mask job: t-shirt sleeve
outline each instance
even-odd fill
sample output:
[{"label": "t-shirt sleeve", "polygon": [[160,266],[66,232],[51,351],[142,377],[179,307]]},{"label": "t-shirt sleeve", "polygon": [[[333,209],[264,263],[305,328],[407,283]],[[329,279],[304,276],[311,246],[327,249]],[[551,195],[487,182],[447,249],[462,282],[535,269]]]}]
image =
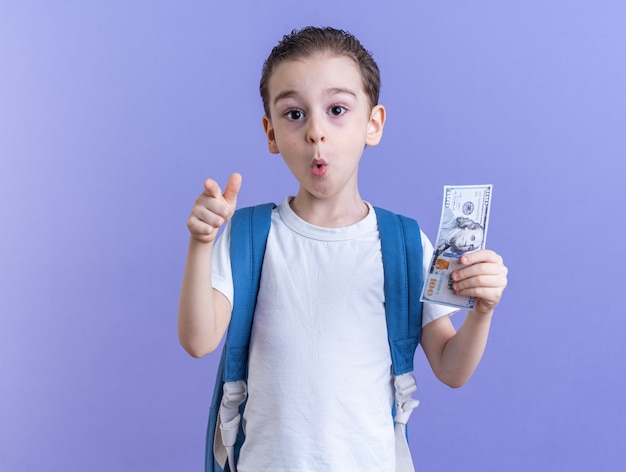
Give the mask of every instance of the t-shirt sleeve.
[{"label": "t-shirt sleeve", "polygon": [[[424,302],[422,312],[422,327],[435,320],[442,317],[451,315],[459,310],[452,307],[428,302]],[[423,273],[427,275],[434,250],[434,249],[432,244],[426,235],[420,230],[423,253]]]},{"label": "t-shirt sleeve", "polygon": [[231,269],[230,252],[230,221],[224,227],[223,231],[216,241],[213,249],[212,258],[212,287],[222,293],[229,301],[232,307],[234,296],[234,289]]}]

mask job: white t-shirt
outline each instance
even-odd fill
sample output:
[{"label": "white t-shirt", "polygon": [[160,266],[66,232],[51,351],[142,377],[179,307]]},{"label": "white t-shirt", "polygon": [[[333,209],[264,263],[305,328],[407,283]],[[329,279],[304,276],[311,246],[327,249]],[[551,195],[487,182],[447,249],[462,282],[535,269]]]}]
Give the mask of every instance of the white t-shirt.
[{"label": "white t-shirt", "polygon": [[[279,471],[395,471],[394,433],[391,412],[393,401],[391,362],[385,319],[382,256],[375,211],[371,208],[366,218],[350,226],[341,228],[322,228],[307,223],[292,212],[287,199],[272,213],[272,223],[267,243],[251,337],[248,386],[249,396],[243,418],[246,435],[238,464],[238,472]],[[229,254],[230,228],[228,225],[213,249],[213,286],[233,302],[233,287]],[[453,311],[447,306],[423,304],[423,325]],[[427,237],[422,233],[424,271],[428,269],[433,248]]]}]

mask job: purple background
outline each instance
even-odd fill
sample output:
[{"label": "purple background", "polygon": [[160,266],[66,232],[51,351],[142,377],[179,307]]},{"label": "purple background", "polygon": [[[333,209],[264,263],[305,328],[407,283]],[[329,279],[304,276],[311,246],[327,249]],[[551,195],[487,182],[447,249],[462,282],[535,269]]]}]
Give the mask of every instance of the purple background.
[{"label": "purple background", "polygon": [[625,358],[622,261],[626,119],[626,5],[622,0],[589,2],[566,0],[408,2],[404,5],[363,0],[302,2],[120,1],[0,1],[0,471],[201,471],[206,420],[217,357],[193,360],[178,345],[176,330],[177,303],[188,237],[185,220],[206,176],[224,182],[233,170],[245,175],[239,205],[281,200],[297,188],[279,157],[268,154],[260,122],[262,110],[257,90],[262,61],[282,35],[294,27],[329,24],[351,30],[374,54],[383,72],[382,102],[387,106],[388,120],[382,144],[365,152],[361,175],[362,196],[378,205],[417,217],[431,239],[436,236],[443,184],[494,183],[494,192],[488,246],[503,254],[510,269],[509,286],[494,321],[486,355],[474,378],[463,389],[451,390],[438,383],[418,353],[419,407],[411,421],[411,444],[419,470],[520,471],[615,471],[626,461]]}]

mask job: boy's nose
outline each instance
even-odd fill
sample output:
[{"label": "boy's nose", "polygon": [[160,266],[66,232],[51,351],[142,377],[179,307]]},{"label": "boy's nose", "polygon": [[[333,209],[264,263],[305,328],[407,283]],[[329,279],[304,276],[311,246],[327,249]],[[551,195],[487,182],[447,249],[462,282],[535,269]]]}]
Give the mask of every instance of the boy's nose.
[{"label": "boy's nose", "polygon": [[308,122],[307,135],[307,141],[313,144],[319,143],[325,141],[325,133],[324,128],[322,124],[322,119],[318,117],[310,117]]}]

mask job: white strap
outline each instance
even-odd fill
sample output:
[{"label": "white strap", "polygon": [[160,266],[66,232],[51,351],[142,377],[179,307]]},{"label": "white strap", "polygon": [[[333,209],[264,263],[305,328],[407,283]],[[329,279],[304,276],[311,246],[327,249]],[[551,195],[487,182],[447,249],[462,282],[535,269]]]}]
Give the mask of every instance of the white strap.
[{"label": "white strap", "polygon": [[217,419],[218,428],[216,428],[214,443],[213,447],[215,459],[224,470],[227,459],[231,472],[236,472],[236,467],[234,451],[234,447],[237,439],[241,417],[239,413],[239,406],[245,401],[247,394],[246,382],[240,381],[235,382],[228,382],[223,385],[223,392],[222,399]]},{"label": "white strap", "polygon": [[406,432],[406,425],[413,410],[419,405],[419,401],[412,398],[412,394],[417,390],[416,380],[411,373],[407,373],[395,377],[394,381],[396,408],[396,413],[394,418],[395,426],[396,472],[414,472],[415,470],[408,443]]},{"label": "white strap", "polygon": [[[242,381],[224,383],[223,394],[217,420],[219,428],[216,428],[214,444],[214,456],[219,465],[224,469],[227,459],[231,472],[236,472],[236,467],[234,455],[234,446],[236,442],[241,418],[239,407],[245,400],[247,396],[246,384]],[[406,435],[406,425],[413,410],[419,405],[419,401],[412,398],[412,394],[417,390],[416,380],[410,372],[394,378],[396,413],[394,418],[395,424],[396,472],[415,472]]]}]

